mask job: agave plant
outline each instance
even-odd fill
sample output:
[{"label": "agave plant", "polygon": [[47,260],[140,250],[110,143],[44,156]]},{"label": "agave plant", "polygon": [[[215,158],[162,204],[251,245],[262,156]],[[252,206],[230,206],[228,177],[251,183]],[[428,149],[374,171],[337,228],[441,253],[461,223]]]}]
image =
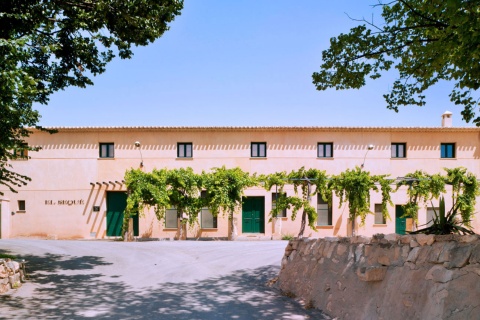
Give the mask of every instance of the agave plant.
[{"label": "agave plant", "polygon": [[445,207],[445,202],[443,196],[440,199],[438,214],[434,208],[434,217],[427,223],[432,222],[431,226],[414,231],[409,234],[434,234],[438,235],[453,234],[475,234],[469,225],[469,221],[465,221],[457,216],[459,209],[459,204],[455,204],[447,213]]}]

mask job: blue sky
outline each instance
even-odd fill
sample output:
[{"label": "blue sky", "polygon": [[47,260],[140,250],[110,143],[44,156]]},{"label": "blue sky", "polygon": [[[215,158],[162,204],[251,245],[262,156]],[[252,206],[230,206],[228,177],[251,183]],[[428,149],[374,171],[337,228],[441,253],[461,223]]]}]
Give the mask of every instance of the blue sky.
[{"label": "blue sky", "polygon": [[[452,84],[445,83],[427,93],[427,106],[420,108],[415,106],[402,108],[398,114],[386,108],[382,95],[388,92],[397,74],[392,72],[360,89],[340,91],[333,90],[317,91],[312,83],[311,73],[319,70],[322,51],[328,48],[330,38],[346,32],[357,23],[349,19],[348,15],[354,18],[372,18],[374,0],[338,0],[334,1],[316,0],[289,1],[283,0],[185,0],[184,11],[171,25],[171,29],[152,45],[134,49],[135,55],[131,60],[116,59],[107,66],[107,72],[94,79],[95,85],[85,89],[71,88],[54,94],[47,106],[37,106],[42,116],[40,124],[46,126],[440,126],[441,114],[446,110],[453,112],[454,126],[472,126],[461,121],[460,108],[451,104],[448,97]],[[380,21],[378,11],[373,18]]]}]

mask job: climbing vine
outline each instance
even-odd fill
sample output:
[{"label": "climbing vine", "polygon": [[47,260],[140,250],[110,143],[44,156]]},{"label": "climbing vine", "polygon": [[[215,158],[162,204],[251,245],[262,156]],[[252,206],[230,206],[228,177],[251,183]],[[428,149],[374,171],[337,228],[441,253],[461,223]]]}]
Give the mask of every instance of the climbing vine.
[{"label": "climbing vine", "polygon": [[[423,171],[414,171],[397,181],[396,188],[391,187],[396,183],[386,175],[373,175],[359,167],[347,170],[337,175],[328,176],[324,171],[317,169],[306,169],[302,167],[289,173],[279,172],[261,176],[251,175],[239,168],[228,169],[224,166],[219,168],[214,168],[207,173],[196,174],[192,168],[168,169],[155,169],[149,173],[136,169],[128,170],[125,175],[125,182],[128,192],[127,205],[125,210],[124,233],[128,225],[128,220],[133,215],[142,214],[145,208],[153,208],[156,216],[160,221],[164,219],[166,208],[176,207],[181,238],[185,225],[198,223],[198,214],[203,207],[208,207],[214,216],[218,216],[221,212],[227,214],[230,224],[230,238],[234,239],[236,235],[236,226],[234,222],[234,213],[241,207],[245,189],[261,184],[269,192],[275,187],[278,196],[270,213],[270,221],[284,210],[292,210],[291,220],[295,220],[298,213],[302,213],[301,224],[298,237],[302,238],[307,223],[315,231],[318,217],[317,209],[310,203],[313,196],[318,195],[331,206],[333,192],[339,198],[340,206],[347,202],[353,233],[356,219],[360,217],[360,225],[365,224],[366,217],[370,212],[370,199],[371,191],[382,192],[382,212],[385,218],[389,220],[388,205],[393,206],[390,195],[406,185],[408,200],[404,207],[404,216],[412,217],[417,222],[419,207],[444,193],[446,184],[452,186],[452,195],[453,211],[458,212],[464,225],[469,226],[475,210],[476,198],[480,193],[480,187],[476,177],[464,168],[445,169],[447,175],[429,174]],[[295,194],[287,196],[284,191],[286,185],[293,186]],[[201,191],[205,191],[202,198]]]},{"label": "climbing vine", "polygon": [[467,172],[467,168],[461,167],[451,169],[443,168],[446,172],[445,183],[452,186],[452,201],[454,210],[458,210],[461,216],[463,224],[469,227],[471,226],[470,222],[473,217],[476,203],[476,198],[480,193],[479,184],[477,178],[474,174]]},{"label": "climbing vine", "polygon": [[255,175],[251,175],[238,167],[230,169],[228,169],[224,166],[217,168],[213,168],[210,173],[202,173],[204,177],[203,183],[203,187],[206,191],[206,195],[204,199],[204,205],[208,207],[214,216],[217,216],[221,211],[227,213],[230,224],[230,233],[229,237],[233,240],[237,236],[236,226],[234,222],[234,214],[241,205],[244,192],[248,187],[252,187],[258,184],[258,181]]},{"label": "climbing vine", "polygon": [[[301,226],[299,231],[298,238],[302,238],[304,233],[305,228],[308,218],[308,224],[312,229],[316,231],[316,223],[318,216],[316,208],[311,205],[311,197],[319,193],[325,201],[328,201],[331,205],[331,193],[328,192],[327,185],[328,178],[324,171],[316,169],[306,169],[302,167],[298,170],[291,171],[288,175],[286,172],[279,172],[268,175],[262,175],[259,179],[263,182],[265,190],[270,191],[275,186],[277,190],[278,197],[275,206],[270,213],[271,218],[275,218],[282,210],[292,209],[292,213],[291,217],[292,221],[296,219],[297,213],[302,210]],[[286,196],[284,190],[286,184],[293,185],[295,196]]]},{"label": "climbing vine", "polygon": [[352,223],[352,234],[355,234],[355,220],[360,217],[361,225],[365,224],[367,214],[371,213],[370,208],[370,191],[379,191],[378,185],[382,187],[382,212],[385,217],[389,218],[387,206],[392,204],[390,195],[393,191],[390,185],[391,180],[387,179],[388,175],[371,175],[369,171],[364,171],[359,166],[354,169],[348,169],[338,175],[332,176],[328,183],[328,188],[334,191],[340,202],[340,207],[343,203],[348,202],[349,214],[349,218]]},{"label": "climbing vine", "polygon": [[202,198],[200,197],[203,185],[202,184],[204,178],[203,175],[194,173],[191,167],[168,170],[166,176],[166,180],[168,199],[168,207],[177,209],[177,216],[179,231],[178,238],[182,240],[186,237],[186,225],[189,224],[191,225],[197,222],[198,213],[199,213],[203,206]]},{"label": "climbing vine", "polygon": [[431,175],[421,170],[417,170],[417,171],[407,174],[397,182],[397,190],[402,186],[406,186],[408,187],[406,191],[408,198],[407,203],[403,206],[404,210],[404,216],[413,218],[415,222],[418,222],[418,211],[421,204],[427,205],[433,198],[438,199],[441,194],[445,192],[445,178],[438,174]]},{"label": "climbing vine", "polygon": [[123,233],[125,232],[128,226],[128,219],[132,216],[138,214],[142,214],[144,208],[148,208],[152,207],[158,220],[160,220],[164,217],[165,209],[169,203],[169,198],[167,190],[167,170],[165,169],[158,170],[154,169],[151,173],[146,173],[139,169],[130,169],[125,174],[125,182],[128,192],[127,203],[125,211],[123,227]]}]

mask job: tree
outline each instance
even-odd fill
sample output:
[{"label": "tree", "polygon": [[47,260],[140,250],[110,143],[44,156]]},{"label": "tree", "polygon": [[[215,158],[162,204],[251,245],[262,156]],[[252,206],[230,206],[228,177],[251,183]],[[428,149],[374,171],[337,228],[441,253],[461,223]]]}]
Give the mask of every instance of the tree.
[{"label": "tree", "polygon": [[349,212],[349,219],[352,224],[352,235],[355,235],[355,222],[358,216],[361,220],[361,225],[364,225],[367,214],[372,213],[370,210],[370,190],[377,191],[380,184],[382,191],[382,212],[385,218],[389,218],[387,205],[393,205],[390,195],[393,191],[390,185],[391,180],[387,179],[387,175],[377,175],[371,176],[369,171],[363,171],[361,168],[357,167],[352,170],[348,169],[338,175],[332,176],[328,183],[328,187],[335,192],[340,201],[340,207],[343,203],[348,202]]},{"label": "tree", "polygon": [[137,214],[141,215],[145,208],[153,208],[156,216],[159,221],[163,220],[165,213],[165,209],[169,204],[170,200],[167,190],[167,180],[168,170],[164,169],[159,170],[155,169],[150,173],[143,172],[141,169],[132,169],[125,172],[125,182],[128,192],[127,203],[124,215],[124,220],[122,234],[124,234],[128,229],[128,224],[130,217]]},{"label": "tree", "polygon": [[391,91],[384,95],[388,108],[398,112],[399,106],[412,105],[425,106],[425,91],[440,81],[449,81],[453,83],[453,88],[449,96],[453,103],[464,107],[462,114],[464,120],[480,126],[480,116],[475,116],[475,110],[479,103],[478,92],[480,85],[480,14],[478,2],[457,0],[445,1],[393,0],[386,3],[380,0],[378,6],[382,11],[383,22],[361,20],[362,24],[351,29],[349,33],[330,39],[330,47],[322,53],[323,62],[318,72],[313,73],[313,82],[318,90],[359,88],[365,85],[367,76],[373,79],[380,78],[383,72],[395,67],[398,71],[398,79],[394,81]]},{"label": "tree", "polygon": [[[70,86],[85,87],[93,84],[92,77],[104,72],[107,64],[117,55],[124,60],[133,56],[132,46],[145,46],[162,36],[169,28],[168,23],[172,22],[183,7],[183,0],[134,0],[130,1],[112,0],[82,0],[60,1],[32,0],[2,0],[0,6],[0,183],[5,185],[15,193],[15,188],[26,184],[30,179],[23,175],[13,172],[11,166],[6,162],[16,157],[14,150],[25,145],[25,140],[30,134],[29,127],[36,127],[40,117],[39,113],[32,108],[33,103],[46,104],[51,94]],[[37,148],[26,147],[33,151]]]},{"label": "tree", "polygon": [[144,209],[152,207],[159,221],[163,221],[166,208],[175,208],[177,211],[178,231],[179,229],[178,239],[182,240],[186,237],[186,232],[185,228],[187,224],[193,224],[197,222],[198,214],[203,206],[203,201],[200,196],[202,188],[203,175],[195,174],[192,168],[187,168],[154,170],[150,173],[146,173],[139,169],[132,169],[126,172],[125,177],[125,181],[128,192],[127,204],[125,212],[124,221],[123,232],[125,232],[128,226],[128,219],[133,215],[142,213]]},{"label": "tree", "polygon": [[[258,179],[263,182],[265,190],[269,191],[275,186],[279,195],[275,202],[275,206],[270,213],[272,218],[277,217],[279,212],[288,209],[293,209],[291,219],[294,221],[299,210],[303,209],[302,213],[300,229],[297,238],[302,239],[304,233],[307,220],[308,218],[308,224],[312,229],[316,231],[316,222],[318,218],[318,214],[316,208],[311,205],[311,197],[317,194],[321,195],[323,199],[331,204],[331,193],[327,187],[327,182],[328,178],[324,171],[316,169],[306,169],[302,167],[298,170],[294,170],[287,175],[284,171],[262,176]],[[284,188],[288,184],[293,185],[296,196],[286,196],[284,192]]]},{"label": "tree", "polygon": [[179,230],[178,239],[180,240],[184,240],[186,236],[186,225],[196,223],[198,215],[203,206],[203,202],[200,196],[202,191],[203,175],[199,175],[194,173],[192,168],[188,167],[189,168],[183,168],[168,170],[166,180],[169,207],[174,207],[177,211],[177,218]]},{"label": "tree", "polygon": [[227,214],[230,224],[230,233],[229,237],[231,240],[235,240],[237,233],[236,225],[234,219],[234,214],[237,209],[240,208],[245,189],[257,185],[258,182],[254,174],[252,177],[248,172],[245,172],[239,167],[228,169],[224,166],[220,168],[213,168],[211,173],[205,174],[204,187],[206,189],[205,204],[211,211],[214,216],[217,216],[221,211]]}]

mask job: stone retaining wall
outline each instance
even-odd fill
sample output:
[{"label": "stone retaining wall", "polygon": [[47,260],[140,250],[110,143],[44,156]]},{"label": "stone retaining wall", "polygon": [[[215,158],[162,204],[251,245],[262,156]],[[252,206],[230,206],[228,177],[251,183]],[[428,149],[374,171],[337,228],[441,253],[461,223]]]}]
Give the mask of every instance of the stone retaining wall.
[{"label": "stone retaining wall", "polygon": [[471,236],[398,235],[394,234],[388,235],[379,234],[371,238],[361,237],[291,240],[286,248],[277,285],[285,294],[303,299],[307,305],[321,309],[332,316],[344,319],[480,319],[480,237],[475,235]]},{"label": "stone retaining wall", "polygon": [[22,263],[8,259],[0,259],[0,294],[6,292],[10,289],[14,289],[20,287],[21,283],[25,281],[24,268],[22,268]]}]

